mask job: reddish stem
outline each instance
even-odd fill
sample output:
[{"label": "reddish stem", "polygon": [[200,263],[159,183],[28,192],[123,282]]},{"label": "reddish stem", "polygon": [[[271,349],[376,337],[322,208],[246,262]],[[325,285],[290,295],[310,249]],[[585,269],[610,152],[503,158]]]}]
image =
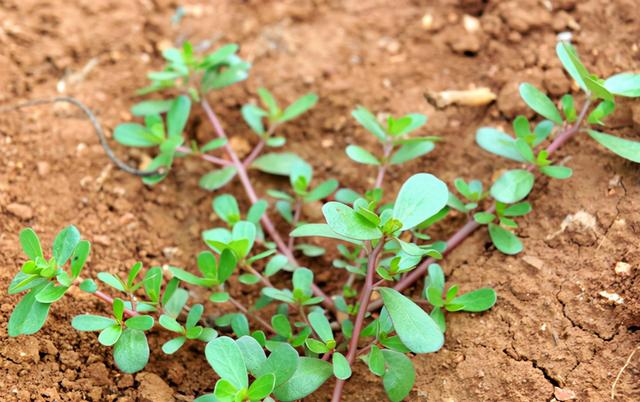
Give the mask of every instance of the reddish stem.
[{"label": "reddish stem", "polygon": [[243,164],[245,168],[248,168],[251,164],[258,156],[262,151],[263,150],[265,145],[265,141],[261,140],[251,152],[244,161]]},{"label": "reddish stem", "polygon": [[[224,146],[227,153],[231,160],[232,165],[236,168],[237,174],[251,203],[255,204],[258,200],[255,190],[248,176],[245,166],[227,141]],[[265,230],[276,244],[281,253],[285,255],[290,262],[296,266],[300,266],[299,265],[292,252],[287,246],[278,232],[275,226],[269,217],[266,213],[261,216],[261,221]],[[201,104],[218,137],[227,139],[226,134],[219,120],[206,99],[202,98]],[[333,302],[316,284],[312,283],[312,290],[315,295],[323,298],[323,303],[330,311],[337,311]]]},{"label": "reddish stem", "polygon": [[[349,345],[348,352],[346,357],[349,363],[352,364],[356,356],[360,334],[362,330],[370,299],[373,289],[373,281],[375,273],[377,261],[384,244],[384,239],[380,239],[378,244],[373,250],[369,256],[368,260],[367,273],[364,285],[361,291],[361,296],[359,300],[359,307],[352,333],[352,336]],[[333,393],[332,402],[339,402],[342,394],[342,390],[344,386],[344,380],[337,379]]]},{"label": "reddish stem", "polygon": [[[114,299],[110,296],[100,291],[97,291],[91,294],[106,302],[110,304],[113,304]],[[124,315],[128,317],[131,317],[139,315],[139,313],[135,311],[125,308],[124,311]]]},{"label": "reddish stem", "polygon": [[211,155],[204,153],[195,153],[189,148],[184,146],[180,146],[176,148],[177,153],[178,152],[190,155],[195,155],[206,161],[223,166],[230,166],[231,162],[227,160]]}]

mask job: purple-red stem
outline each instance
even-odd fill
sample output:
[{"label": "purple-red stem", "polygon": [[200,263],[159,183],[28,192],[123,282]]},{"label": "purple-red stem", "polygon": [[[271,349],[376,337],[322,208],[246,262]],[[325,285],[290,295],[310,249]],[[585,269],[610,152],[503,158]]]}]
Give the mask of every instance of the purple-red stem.
[{"label": "purple-red stem", "polygon": [[[359,301],[359,307],[352,333],[352,336],[349,345],[346,358],[351,366],[356,356],[360,334],[362,330],[368,306],[373,289],[373,281],[376,269],[377,261],[384,244],[384,239],[380,239],[378,244],[369,255],[367,267],[367,272],[364,285],[361,291],[361,295]],[[341,397],[344,384],[344,380],[337,379],[332,398],[332,402],[339,402]]]},{"label": "purple-red stem", "polygon": [[[231,160],[232,165],[236,168],[237,174],[251,203],[254,204],[258,201],[258,197],[248,176],[245,166],[227,141],[224,146],[227,153]],[[262,215],[261,220],[265,230],[276,244],[281,253],[283,253],[292,264],[299,266],[292,251],[287,246],[276,229],[273,223],[266,213]],[[201,104],[216,133],[219,138],[227,139],[226,134],[219,120],[206,99],[202,98]],[[323,304],[332,311],[336,310],[333,301],[316,285],[312,283],[312,290],[315,295],[323,298]]]},{"label": "purple-red stem", "polygon": [[[114,299],[110,296],[100,291],[97,291],[91,294],[106,302],[110,304],[113,304]],[[125,308],[124,311],[124,315],[130,317],[136,316],[140,314],[139,313],[135,311]]]},{"label": "purple-red stem", "polygon": [[184,146],[180,146],[176,148],[177,153],[178,152],[191,155],[195,155],[206,161],[222,166],[231,166],[232,164],[230,161],[211,155],[204,153],[200,153],[196,154],[189,148]]}]

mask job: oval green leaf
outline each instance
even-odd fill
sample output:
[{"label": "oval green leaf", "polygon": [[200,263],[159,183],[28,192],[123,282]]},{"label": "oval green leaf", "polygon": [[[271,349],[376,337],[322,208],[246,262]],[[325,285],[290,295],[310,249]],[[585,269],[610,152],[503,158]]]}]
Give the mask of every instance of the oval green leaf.
[{"label": "oval green leaf", "polygon": [[393,210],[393,217],[403,223],[402,230],[407,230],[416,226],[437,213],[445,206],[448,200],[449,193],[446,184],[431,174],[424,173],[420,173],[412,176],[402,185],[395,202]]}]

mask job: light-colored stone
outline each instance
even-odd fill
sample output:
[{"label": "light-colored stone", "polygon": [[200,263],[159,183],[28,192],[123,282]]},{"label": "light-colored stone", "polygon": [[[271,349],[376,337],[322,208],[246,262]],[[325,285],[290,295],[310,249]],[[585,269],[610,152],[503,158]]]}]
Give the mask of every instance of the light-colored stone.
[{"label": "light-colored stone", "polygon": [[33,216],[33,211],[31,207],[27,205],[18,203],[11,203],[6,207],[9,212],[15,216],[23,220],[30,220]]}]

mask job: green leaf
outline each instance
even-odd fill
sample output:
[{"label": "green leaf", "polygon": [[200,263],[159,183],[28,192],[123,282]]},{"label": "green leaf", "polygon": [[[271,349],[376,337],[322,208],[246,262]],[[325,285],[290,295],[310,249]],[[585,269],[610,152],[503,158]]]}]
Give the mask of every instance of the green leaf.
[{"label": "green leaf", "polygon": [[300,115],[305,112],[311,108],[316,104],[318,99],[317,95],[313,93],[309,93],[301,97],[288,106],[283,113],[279,118],[278,121],[283,122],[290,120]]},{"label": "green leaf", "polygon": [[602,125],[606,124],[601,120],[615,111],[615,103],[612,101],[604,100],[598,104],[596,108],[591,111],[587,117],[587,123],[592,124],[598,124]]},{"label": "green leaf", "polygon": [[87,292],[88,293],[95,293],[97,290],[97,284],[91,279],[85,279],[80,283],[79,288],[83,291]]},{"label": "green leaf", "polygon": [[355,110],[352,111],[352,116],[366,129],[375,136],[382,142],[386,141],[387,136],[384,130],[380,125],[377,120],[375,116],[365,108],[359,105]]},{"label": "green leaf", "polygon": [[254,375],[265,362],[267,359],[262,347],[254,337],[246,335],[240,337],[236,342],[243,356],[247,369]]},{"label": "green leaf", "polygon": [[122,145],[134,147],[150,147],[159,145],[163,142],[164,138],[154,135],[148,128],[136,123],[123,123],[116,127],[113,134],[114,139]]},{"label": "green leaf", "polygon": [[135,116],[139,116],[156,115],[167,112],[175,100],[169,99],[166,100],[153,100],[143,101],[136,104],[131,108],[131,113]]},{"label": "green leaf", "polygon": [[339,234],[332,230],[330,226],[326,224],[304,224],[299,226],[290,233],[290,236],[295,237],[307,237],[314,236],[332,238],[349,242],[360,246],[361,242],[346,236]]},{"label": "green leaf", "polygon": [[235,387],[240,389],[248,387],[247,369],[240,349],[236,343],[229,337],[224,336],[215,339],[207,344],[205,351],[206,359],[210,365],[220,377],[232,383]]},{"label": "green leaf", "polygon": [[543,93],[534,86],[528,83],[522,83],[519,88],[520,95],[527,105],[536,112],[546,118],[560,125],[563,121],[559,111],[553,102]]},{"label": "green leaf", "polygon": [[71,258],[71,272],[73,278],[77,278],[80,274],[82,270],[90,252],[90,242],[86,240],[81,240],[75,248]]},{"label": "green leaf", "polygon": [[181,95],[176,98],[173,101],[167,115],[167,133],[169,137],[181,136],[190,114],[191,104],[191,99],[187,96]]},{"label": "green leaf", "polygon": [[522,216],[527,214],[532,211],[531,204],[527,202],[523,202],[521,203],[515,204],[508,207],[503,211],[503,215],[506,216]]},{"label": "green leaf", "polygon": [[296,371],[300,362],[299,360],[298,353],[292,346],[287,343],[279,343],[272,351],[270,355],[259,367],[253,374],[257,377],[263,376],[269,374],[275,375],[275,386],[277,387],[290,380]]},{"label": "green leaf", "polygon": [[185,331],[184,330],[183,326],[178,323],[174,318],[163,314],[159,318],[159,324],[163,327],[171,331],[179,333],[183,333]]},{"label": "green leaf", "polygon": [[228,301],[230,297],[228,293],[226,292],[216,292],[218,293],[214,293],[209,296],[209,300],[215,303],[223,303]]},{"label": "green leaf", "polygon": [[378,227],[364,218],[350,207],[344,204],[337,202],[328,202],[323,206],[322,211],[327,223],[332,230],[338,234],[347,237],[358,240],[372,240],[382,238],[382,233]]},{"label": "green leaf", "polygon": [[41,303],[36,300],[36,295],[44,288],[45,283],[34,288],[21,299],[13,310],[8,322],[8,335],[14,337],[22,334],[29,335],[38,332],[45,322],[47,318],[49,310],[51,304],[47,303]]},{"label": "green leaf", "polygon": [[332,374],[333,370],[331,364],[325,361],[316,358],[304,357],[300,357],[298,365],[294,374],[288,381],[281,385],[276,387],[273,394],[277,399],[284,401],[292,401],[303,398],[310,394],[320,387]]},{"label": "green leaf", "polygon": [[521,242],[516,235],[509,231],[493,223],[488,226],[490,236],[493,243],[499,251],[509,255],[513,255],[517,254],[522,251],[523,247]]},{"label": "green leaf", "polygon": [[41,303],[52,303],[58,300],[62,297],[69,287],[67,286],[56,285],[54,282],[49,282],[36,296],[36,300]]},{"label": "green leaf", "polygon": [[38,257],[44,258],[42,251],[41,245],[38,237],[34,230],[30,228],[25,228],[20,231],[19,238],[20,243],[26,255],[32,260],[34,260]]},{"label": "green leaf", "polygon": [[502,174],[498,180],[493,185],[490,190],[492,197],[498,201],[509,204],[518,202],[527,196],[532,189],[534,184],[535,177],[531,172],[520,169],[513,170],[510,170]]},{"label": "green leaf", "polygon": [[383,378],[383,385],[389,399],[393,402],[398,402],[407,397],[415,382],[415,371],[411,360],[403,354],[389,350],[382,350],[388,368]]},{"label": "green leaf", "polygon": [[261,136],[265,134],[264,124],[263,124],[262,118],[268,114],[264,110],[253,104],[246,104],[242,106],[241,112],[244,120],[255,133]]},{"label": "green leaf", "polygon": [[550,177],[558,179],[566,179],[572,176],[572,169],[567,167],[557,165],[559,166],[544,166],[540,167],[540,171],[544,174]]},{"label": "green leaf", "polygon": [[564,68],[583,90],[587,91],[588,89],[584,79],[585,76],[590,76],[587,70],[576,55],[575,50],[570,44],[559,41],[556,46],[556,53]]},{"label": "green leaf", "polygon": [[406,144],[402,146],[393,154],[389,160],[391,164],[401,164],[422,156],[430,152],[435,148],[435,144],[430,141],[423,141],[419,142]]},{"label": "green leaf", "polygon": [[186,342],[187,338],[185,336],[181,336],[172,339],[166,342],[162,345],[162,351],[166,354],[172,354],[179,350],[184,344]]},{"label": "green leaf", "polygon": [[445,285],[445,279],[444,274],[440,265],[436,264],[430,264],[428,268],[428,285],[426,286],[439,290],[440,294],[443,292]]},{"label": "green leaf", "polygon": [[200,153],[204,153],[220,148],[225,145],[228,141],[226,138],[217,138],[208,142],[200,148]]},{"label": "green leaf", "polygon": [[485,212],[478,212],[473,215],[474,220],[478,223],[481,224],[487,224],[493,221],[496,217],[494,214]]},{"label": "green leaf", "polygon": [[506,158],[520,162],[526,162],[526,161],[517,150],[515,146],[515,139],[505,133],[493,128],[483,127],[476,132],[476,141],[480,147],[489,152]]},{"label": "green leaf", "polygon": [[141,330],[146,331],[152,328],[154,324],[154,318],[148,315],[139,315],[130,318],[125,321],[125,325],[129,328]]},{"label": "green leaf", "polygon": [[236,395],[239,394],[237,387],[229,381],[225,379],[221,379],[216,382],[214,390],[214,394],[217,402],[234,402],[236,399]]},{"label": "green leaf", "polygon": [[334,192],[335,192],[339,185],[338,181],[334,179],[330,179],[323,182],[308,193],[304,198],[304,202],[311,202],[320,200],[325,198],[329,196]]},{"label": "green leaf", "polygon": [[384,356],[381,351],[376,345],[372,345],[370,351],[368,355],[368,366],[370,371],[374,374],[378,376],[383,376],[385,373],[385,365]]},{"label": "green leaf", "polygon": [[270,116],[276,116],[280,114],[280,109],[277,102],[273,96],[266,88],[260,87],[257,92],[263,103],[268,108]]},{"label": "green leaf", "polygon": [[308,316],[309,321],[313,329],[323,342],[327,343],[329,341],[334,339],[333,333],[330,324],[323,311],[318,309],[310,313]]},{"label": "green leaf", "polygon": [[410,300],[395,290],[390,288],[380,288],[379,291],[383,298],[384,304],[388,311],[396,331],[403,343],[414,353],[429,353],[434,352],[440,349],[444,342],[444,337],[437,325],[433,320],[425,311]]},{"label": "green leaf", "polygon": [[349,145],[346,149],[346,153],[350,159],[354,161],[362,164],[375,165],[380,165],[380,161],[374,156],[369,152],[363,148],[355,145]]},{"label": "green leaf", "polygon": [[201,178],[199,182],[200,187],[206,190],[211,191],[217,190],[225,185],[235,176],[236,172],[236,168],[232,166],[228,166],[223,168],[216,170],[211,171],[203,176]]},{"label": "green leaf", "polygon": [[116,343],[113,350],[113,354],[115,362],[119,369],[126,373],[134,373],[143,369],[146,365],[149,359],[149,349],[146,337],[143,331],[126,328]]},{"label": "green leaf", "polygon": [[628,73],[621,73],[612,76],[605,80],[604,87],[610,92],[616,95],[627,97],[640,97],[640,74]]},{"label": "green leaf", "polygon": [[348,361],[345,356],[338,352],[334,352],[332,358],[333,368],[333,372],[335,377],[342,380],[346,380],[352,376],[352,370]]},{"label": "green leaf", "polygon": [[592,130],[588,130],[589,135],[599,143],[611,151],[620,156],[633,162],[640,163],[640,142],[628,140],[607,134]]},{"label": "green leaf", "polygon": [[53,255],[58,266],[64,265],[73,253],[80,240],[80,234],[78,230],[75,226],[71,225],[60,231],[54,240],[53,245]]},{"label": "green leaf", "polygon": [[87,314],[82,314],[74,317],[71,324],[74,329],[81,331],[100,331],[117,323],[111,318],[102,316]]},{"label": "green leaf", "polygon": [[424,173],[420,173],[412,176],[403,184],[397,196],[393,210],[393,217],[403,224],[402,230],[407,230],[412,228],[439,212],[447,203],[449,194],[446,184],[431,174]]},{"label": "green leaf", "polygon": [[118,341],[122,334],[123,329],[120,324],[116,323],[103,329],[99,335],[98,340],[102,345],[107,346],[112,346]]},{"label": "green leaf", "polygon": [[462,295],[453,299],[450,304],[459,304],[465,306],[461,309],[469,312],[481,312],[489,309],[495,305],[496,299],[496,292],[490,288],[483,288]]},{"label": "green leaf", "polygon": [[249,399],[254,400],[260,400],[267,397],[273,390],[275,386],[275,376],[272,374],[267,374],[257,378],[251,385],[248,390],[248,395]]},{"label": "green leaf", "polygon": [[259,157],[253,162],[251,166],[263,172],[276,175],[290,176],[293,166],[301,161],[304,162],[298,155],[288,152],[284,152],[282,153],[268,153]]},{"label": "green leaf", "polygon": [[99,272],[97,275],[98,279],[104,283],[116,289],[117,290],[124,292],[126,290],[125,289],[121,280],[112,274],[107,272]]},{"label": "green leaf", "polygon": [[143,284],[146,294],[152,302],[158,302],[159,300],[160,292],[163,280],[163,271],[161,267],[156,266],[151,268],[146,272],[145,277]]},{"label": "green leaf", "polygon": [[[427,116],[416,113],[409,114],[397,119],[390,118],[387,122],[395,122],[388,125],[388,133],[396,137],[405,135],[423,126],[427,121]],[[401,122],[400,125],[396,123]]]}]

